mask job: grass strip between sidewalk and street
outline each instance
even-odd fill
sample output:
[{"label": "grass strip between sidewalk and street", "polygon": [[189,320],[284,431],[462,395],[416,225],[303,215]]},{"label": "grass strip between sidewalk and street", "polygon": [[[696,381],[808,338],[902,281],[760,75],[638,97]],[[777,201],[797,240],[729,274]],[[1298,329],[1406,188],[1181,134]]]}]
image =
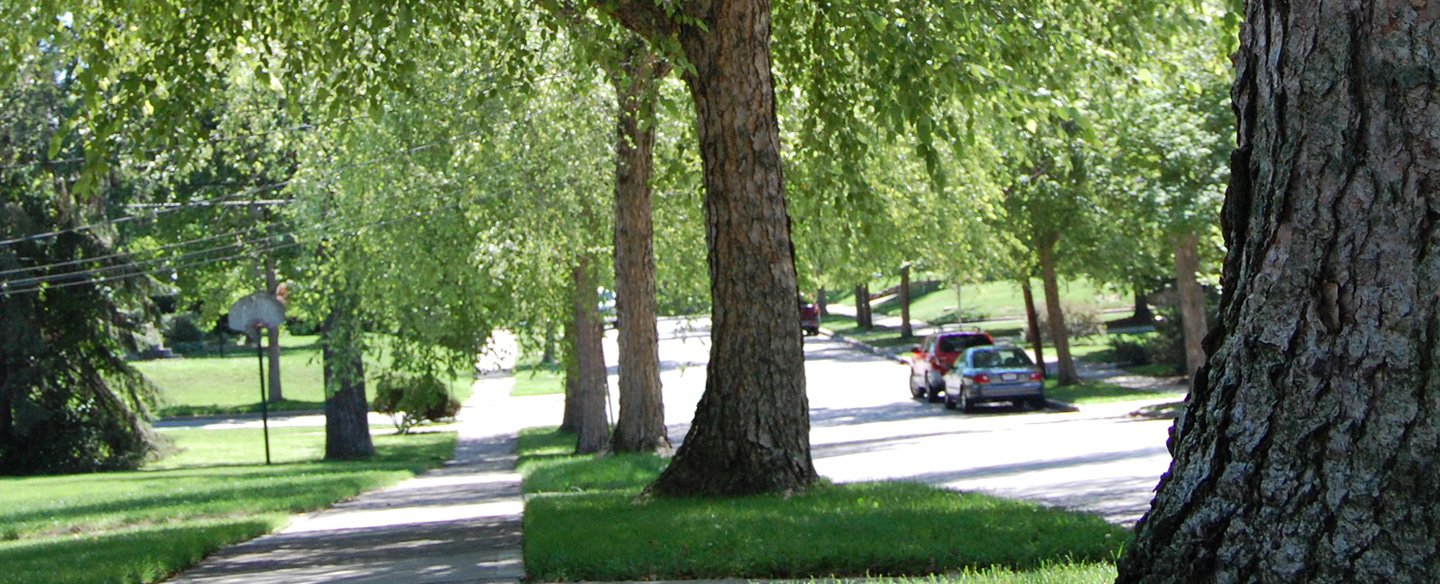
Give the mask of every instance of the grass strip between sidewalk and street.
[{"label": "grass strip between sidewalk and street", "polygon": [[[272,448],[277,464],[264,466],[260,429],[206,430],[202,429],[164,430],[160,434],[174,437],[179,453],[142,471],[0,479],[0,566],[0,584],[44,582],[54,584],[119,583],[151,582],[181,570],[220,547],[262,535],[288,523],[291,514],[317,510],[364,491],[388,486],[448,460],[454,450],[454,432],[374,436],[377,455],[365,461],[323,462],[323,427],[271,428]],[[242,441],[248,451],[237,454],[235,449]]]},{"label": "grass strip between sidewalk and street", "polygon": [[952,491],[912,482],[837,484],[821,483],[801,493],[724,498],[653,498],[637,496],[658,474],[667,460],[652,455],[573,456],[574,436],[547,429],[531,429],[521,432],[518,467],[526,494],[524,553],[528,578],[540,581],[603,581],[738,578],[787,578],[939,575],[940,582],[1101,582],[1113,577],[1113,560],[1131,537],[1128,531],[1093,515],[1043,507],[1027,502]]}]

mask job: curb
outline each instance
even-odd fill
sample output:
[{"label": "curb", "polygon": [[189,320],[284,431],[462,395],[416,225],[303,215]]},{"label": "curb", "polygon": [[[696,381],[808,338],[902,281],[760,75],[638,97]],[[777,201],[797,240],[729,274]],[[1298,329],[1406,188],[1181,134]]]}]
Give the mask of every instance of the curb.
[{"label": "curb", "polygon": [[823,327],[818,330],[823,334],[835,340],[843,342],[853,347],[891,360],[901,364],[908,364],[908,361],[902,359],[896,354],[884,349],[879,348],[859,340],[848,337],[835,332]]}]

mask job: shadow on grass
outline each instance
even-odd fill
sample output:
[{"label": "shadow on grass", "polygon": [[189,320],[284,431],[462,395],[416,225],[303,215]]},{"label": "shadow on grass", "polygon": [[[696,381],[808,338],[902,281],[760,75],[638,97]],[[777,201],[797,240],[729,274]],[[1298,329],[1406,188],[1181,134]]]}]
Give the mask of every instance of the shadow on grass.
[{"label": "shadow on grass", "polygon": [[[161,417],[184,417],[247,414],[261,414],[263,405],[257,403],[221,406],[217,405],[183,405],[165,406],[158,409],[157,415]],[[268,412],[322,412],[324,408],[324,401],[290,400],[283,400],[268,402]]]}]

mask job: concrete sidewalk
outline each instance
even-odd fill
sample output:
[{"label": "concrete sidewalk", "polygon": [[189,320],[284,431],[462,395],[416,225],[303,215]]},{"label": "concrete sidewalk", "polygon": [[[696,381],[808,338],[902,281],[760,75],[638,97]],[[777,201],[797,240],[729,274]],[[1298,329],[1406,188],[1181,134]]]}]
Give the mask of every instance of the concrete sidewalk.
[{"label": "concrete sidewalk", "polygon": [[430,584],[468,582],[518,582],[524,575],[521,547],[521,515],[523,507],[518,475],[514,473],[516,430],[533,422],[511,412],[508,395],[513,379],[495,378],[478,381],[473,395],[462,412],[454,461],[387,489],[365,493],[322,511],[303,516],[281,531],[221,550],[168,582],[176,583],[239,584],[383,583]]}]

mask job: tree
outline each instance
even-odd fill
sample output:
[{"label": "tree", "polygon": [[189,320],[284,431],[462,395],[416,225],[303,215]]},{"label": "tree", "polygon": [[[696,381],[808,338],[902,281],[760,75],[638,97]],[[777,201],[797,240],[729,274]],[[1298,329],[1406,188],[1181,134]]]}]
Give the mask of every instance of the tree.
[{"label": "tree", "polygon": [[683,75],[694,101],[704,169],[706,224],[713,306],[712,351],[706,383],[691,429],[670,465],[646,491],[656,495],[729,494],[788,491],[806,487],[817,478],[810,456],[801,338],[794,331],[798,316],[796,275],[784,194],[769,47],[770,6],[754,0],[693,1],[677,9],[647,0],[621,0],[611,11],[621,23],[658,44],[677,43],[687,63]]},{"label": "tree", "polygon": [[118,169],[105,177],[88,197],[75,192],[83,152],[76,140],[57,134],[53,123],[77,108],[73,65],[49,53],[25,64],[17,74],[17,82],[0,88],[0,475],[81,472],[137,468],[158,446],[147,422],[158,391],[126,362],[126,353],[135,350],[134,336],[153,313],[146,296],[156,289],[151,278],[132,276],[143,271],[126,252],[116,249],[114,227],[98,222],[133,197],[136,175]]},{"label": "tree", "polygon": [[1169,446],[1175,458],[1119,567],[1119,582],[1428,582],[1440,579],[1436,470],[1440,467],[1440,415],[1433,406],[1440,392],[1434,372],[1440,355],[1434,332],[1440,329],[1440,243],[1434,235],[1440,149],[1435,148],[1440,42],[1432,12],[1415,3],[1323,3],[1248,2],[1232,94],[1239,125],[1222,219],[1226,244],[1219,326],[1206,340],[1207,364],[1197,373],[1185,413],[1175,424]]},{"label": "tree", "polygon": [[612,440],[612,450],[622,452],[653,451],[668,452],[671,448],[665,428],[656,321],[657,306],[653,244],[652,197],[653,154],[655,143],[658,84],[669,71],[669,64],[656,56],[641,38],[632,37],[621,43],[619,68],[609,74],[619,107],[616,122],[616,158],[614,243],[617,323],[619,350],[619,414]]}]

